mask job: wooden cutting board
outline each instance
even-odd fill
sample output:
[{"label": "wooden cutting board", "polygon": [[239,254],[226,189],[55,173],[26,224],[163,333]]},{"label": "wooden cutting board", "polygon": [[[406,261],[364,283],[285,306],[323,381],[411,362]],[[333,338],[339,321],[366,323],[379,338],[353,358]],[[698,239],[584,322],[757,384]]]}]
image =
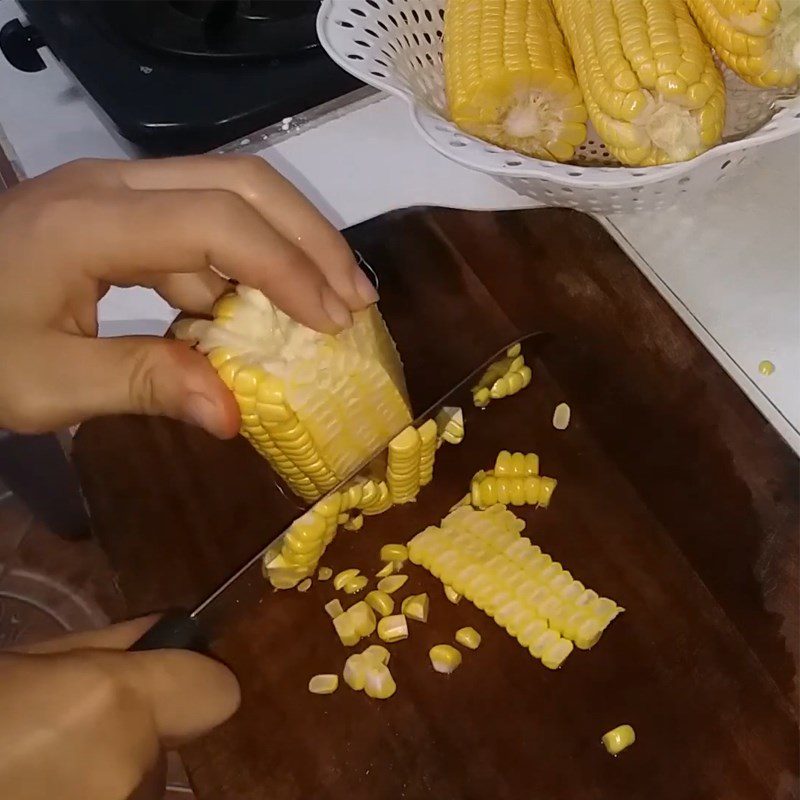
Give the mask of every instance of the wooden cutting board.
[{"label": "wooden cutting board", "polygon": [[[243,690],[243,707],[229,723],[182,753],[199,798],[293,800],[301,798],[444,800],[556,798],[648,800],[763,800],[798,796],[798,462],[796,457],[596,222],[572,211],[550,210],[493,214],[415,210],[372,221],[352,231],[351,240],[378,272],[384,314],[403,354],[415,410],[420,410],[519,333],[545,329],[554,337],[533,362],[535,381],[524,393],[469,413],[465,444],[439,450],[435,478],[416,503],[368,520],[360,534],[341,532],[323,562],[375,571],[380,543],[405,540],[438,518],[464,493],[469,477],[501,448],[535,450],[560,486],[549,511],[523,512],[531,538],[589,586],[618,600],[627,609],[591,652],[572,654],[560,671],[548,671],[469,603],[449,605],[435,579],[416,567],[403,594],[429,591],[431,620],[391,649],[397,696],[381,704],[342,686],[333,697],[311,697],[305,686],[315,672],[339,671],[346,656],[321,608],[334,589],[318,583],[306,594],[265,592],[257,604],[233,607],[216,652],[237,671]],[[74,447],[97,534],[113,560],[132,613],[201,600],[290,521],[297,511],[276,489],[269,469],[243,441],[223,443],[169,421],[114,417],[84,425]],[[470,623],[484,634],[484,644],[451,676],[436,675],[427,662],[427,649]],[[615,760],[598,743],[603,732],[624,721],[636,727],[638,742]],[[552,429],[554,404],[566,400],[573,408],[573,422],[565,433]]]}]

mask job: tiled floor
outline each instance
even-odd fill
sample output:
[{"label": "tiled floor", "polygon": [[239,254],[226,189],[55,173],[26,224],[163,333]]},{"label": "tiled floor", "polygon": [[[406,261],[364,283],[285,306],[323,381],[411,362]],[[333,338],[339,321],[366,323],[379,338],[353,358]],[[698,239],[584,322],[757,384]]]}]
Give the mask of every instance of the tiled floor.
[{"label": "tiled floor", "polygon": [[[100,548],[91,540],[69,542],[57,537],[31,515],[14,496],[0,488],[0,648],[58,635],[67,631],[94,629],[125,616],[125,606],[118,589],[113,571]],[[165,800],[190,800],[193,796],[179,759],[170,756],[169,788]]]}]

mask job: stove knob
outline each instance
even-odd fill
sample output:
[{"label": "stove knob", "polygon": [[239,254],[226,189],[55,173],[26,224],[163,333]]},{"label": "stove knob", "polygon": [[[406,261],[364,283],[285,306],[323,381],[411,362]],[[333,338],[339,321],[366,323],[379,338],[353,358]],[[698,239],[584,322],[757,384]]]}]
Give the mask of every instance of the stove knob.
[{"label": "stove knob", "polygon": [[24,72],[36,72],[46,69],[46,64],[38,53],[38,49],[45,46],[45,42],[38,30],[32,26],[23,26],[17,18],[6,23],[0,30],[0,50],[9,62],[17,69]]}]

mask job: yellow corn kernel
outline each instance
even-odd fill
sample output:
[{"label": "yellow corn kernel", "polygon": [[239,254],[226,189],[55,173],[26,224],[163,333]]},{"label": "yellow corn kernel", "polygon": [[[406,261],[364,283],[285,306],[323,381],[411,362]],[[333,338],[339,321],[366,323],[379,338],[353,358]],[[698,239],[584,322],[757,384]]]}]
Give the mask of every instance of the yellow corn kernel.
[{"label": "yellow corn kernel", "polygon": [[362,691],[365,687],[367,671],[370,665],[370,661],[362,654],[355,654],[348,657],[343,668],[343,679],[348,686],[355,691]]},{"label": "yellow corn kernel", "polygon": [[609,731],[603,735],[601,740],[608,753],[615,756],[634,743],[636,738],[634,729],[629,724],[623,724]]},{"label": "yellow corn kernel", "polygon": [[325,604],[324,609],[333,620],[344,612],[341,602],[337,599],[334,599]]},{"label": "yellow corn kernel", "polygon": [[333,625],[343,645],[348,646],[354,646],[361,638],[357,631],[355,619],[349,613],[345,612],[333,618]]},{"label": "yellow corn kernel", "polygon": [[431,648],[429,652],[429,657],[434,670],[440,673],[449,674],[453,672],[462,662],[462,657],[460,652],[455,648],[448,644],[439,644]]},{"label": "yellow corn kernel", "polygon": [[380,580],[377,585],[378,590],[388,594],[392,594],[401,588],[408,580],[408,575],[392,575]]},{"label": "yellow corn kernel", "polygon": [[350,568],[339,572],[333,579],[333,585],[336,590],[342,590],[349,581],[358,576],[360,571],[354,568]]},{"label": "yellow corn kernel", "polygon": [[449,0],[446,7],[444,39],[444,63],[447,100],[451,118],[462,130],[500,146],[545,159],[569,160],[585,136],[586,115],[570,57],[548,0],[484,0],[479,4],[465,0]]},{"label": "yellow corn kernel", "polygon": [[444,586],[444,591],[446,598],[452,603],[457,605],[460,601],[463,596],[451,586],[446,584]]},{"label": "yellow corn kernel", "polygon": [[378,622],[377,627],[378,635],[382,640],[392,643],[404,639],[408,637],[408,628],[406,618],[403,614],[384,617]]},{"label": "yellow corn kernel", "polygon": [[317,578],[320,581],[325,581],[330,580],[333,575],[332,569],[328,567],[320,567],[318,571]]},{"label": "yellow corn kernel", "polygon": [[462,627],[456,632],[455,637],[456,642],[469,649],[475,650],[480,646],[482,638],[480,634],[472,627]]},{"label": "yellow corn kernel", "polygon": [[404,562],[408,557],[408,550],[406,545],[400,544],[387,544],[382,547],[380,553],[380,560],[384,562]]},{"label": "yellow corn kernel", "polygon": [[403,600],[401,607],[402,614],[411,619],[422,622],[427,622],[429,609],[429,598],[426,592],[418,595],[411,595]]},{"label": "yellow corn kernel", "polygon": [[396,684],[387,666],[378,662],[373,662],[369,666],[366,673],[364,690],[367,695],[374,699],[387,699],[395,693],[396,689]]},{"label": "yellow corn kernel", "polygon": [[362,638],[370,635],[376,630],[376,618],[373,610],[365,601],[360,601],[347,610],[347,615],[351,617],[357,634]]},{"label": "yellow corn kernel", "polygon": [[455,406],[451,407],[447,406],[441,408],[437,414],[435,420],[438,431],[439,441],[437,444],[444,442],[455,445],[460,444],[463,440],[465,433],[463,410],[459,407]]},{"label": "yellow corn kernel", "polygon": [[775,365],[771,361],[767,360],[762,360],[758,366],[758,370],[761,375],[768,376],[773,374],[775,370]]},{"label": "yellow corn kernel", "polygon": [[297,587],[297,591],[303,593],[307,592],[311,588],[312,584],[312,580],[309,578],[304,579]]},{"label": "yellow corn kernel", "polygon": [[388,649],[380,645],[371,645],[363,651],[364,658],[365,657],[376,659],[378,662],[384,665],[388,665],[390,660],[390,653]]},{"label": "yellow corn kernel", "polygon": [[554,428],[558,430],[564,430],[569,426],[571,415],[571,410],[569,405],[565,403],[559,403],[554,410],[552,422]]},{"label": "yellow corn kernel", "polygon": [[360,530],[363,526],[364,522],[364,518],[362,514],[357,514],[349,518],[342,526],[347,530],[352,531],[356,531]]},{"label": "yellow corn kernel", "polygon": [[390,595],[383,591],[377,590],[373,590],[366,595],[365,601],[372,609],[383,617],[392,615],[394,609],[394,600]]},{"label": "yellow corn kernel", "polygon": [[325,695],[331,694],[337,690],[339,681],[338,675],[332,674],[319,674],[312,677],[309,682],[308,687],[309,692],[313,694]]},{"label": "yellow corn kernel", "polygon": [[367,577],[362,575],[357,575],[346,582],[343,589],[346,594],[356,594],[364,589],[368,583]]},{"label": "yellow corn kernel", "polygon": [[382,513],[389,509],[393,504],[393,498],[389,489],[386,481],[380,481],[376,486],[376,497],[368,504],[362,506],[362,511],[364,515],[377,515]]},{"label": "yellow corn kernel", "polygon": [[395,562],[389,562],[380,570],[376,573],[375,577],[380,578],[384,578],[389,576],[393,574],[397,571],[397,567]]},{"label": "yellow corn kernel", "polygon": [[239,404],[242,423],[241,432],[299,496],[312,502],[345,478],[411,420],[401,364],[394,344],[375,305],[353,315],[353,326],[334,336],[318,333],[290,319],[257,290],[238,285],[235,293],[224,296],[214,307],[214,320],[184,320],[175,326],[175,335],[192,343],[207,356]]}]

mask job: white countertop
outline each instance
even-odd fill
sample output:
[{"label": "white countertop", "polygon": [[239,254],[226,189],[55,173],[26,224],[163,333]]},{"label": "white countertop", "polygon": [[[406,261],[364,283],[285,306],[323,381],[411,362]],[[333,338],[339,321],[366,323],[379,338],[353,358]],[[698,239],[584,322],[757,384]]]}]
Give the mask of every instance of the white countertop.
[{"label": "white countertop", "polygon": [[[796,451],[800,453],[800,137],[769,146],[720,190],[666,211],[614,216],[600,220],[673,308]],[[379,95],[359,103],[314,127],[263,149],[249,145],[305,191],[334,223],[343,228],[393,209],[421,205],[476,209],[530,208],[536,204],[483,175],[462,168],[430,149],[415,133],[402,101]],[[84,156],[134,158],[135,150],[111,132],[102,114],[47,52],[41,51],[49,66],[43,73],[22,74],[0,60],[0,125],[22,175],[33,176],[68,160]],[[147,289],[113,290],[100,305],[101,332],[109,336],[129,332],[162,333],[175,313]],[[20,12],[12,0],[0,0],[0,25]],[[757,366],[767,358],[777,367],[770,377],[760,375]]]}]

